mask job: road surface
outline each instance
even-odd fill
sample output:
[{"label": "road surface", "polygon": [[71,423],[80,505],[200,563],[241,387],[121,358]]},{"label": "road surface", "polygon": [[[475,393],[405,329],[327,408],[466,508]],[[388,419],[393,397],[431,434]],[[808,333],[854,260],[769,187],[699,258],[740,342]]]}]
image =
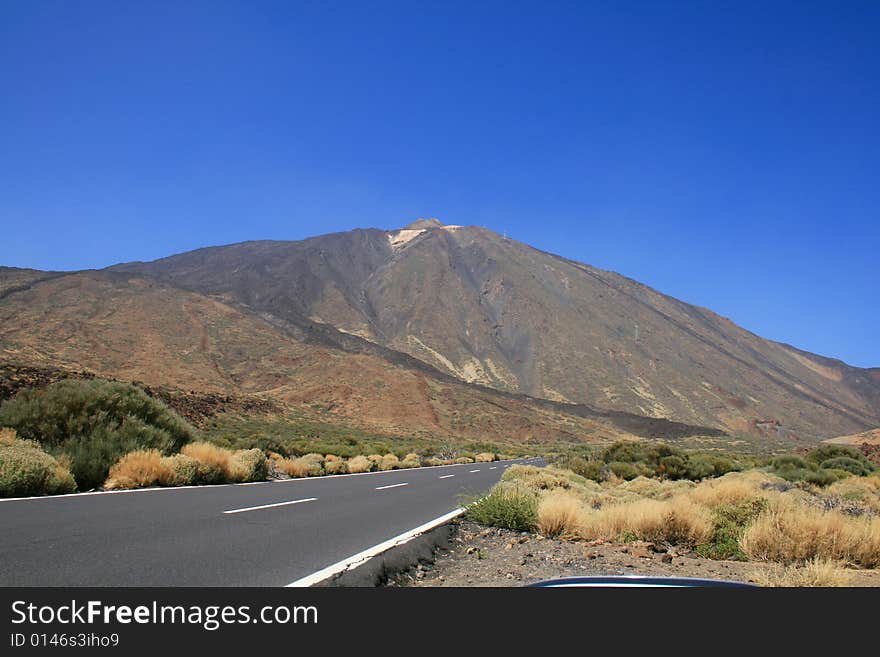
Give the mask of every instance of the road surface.
[{"label": "road surface", "polygon": [[511,464],[526,462],[519,460],[245,484],[148,490],[0,500],[0,586],[284,586],[446,514],[459,506],[462,494],[478,494],[490,488]]}]

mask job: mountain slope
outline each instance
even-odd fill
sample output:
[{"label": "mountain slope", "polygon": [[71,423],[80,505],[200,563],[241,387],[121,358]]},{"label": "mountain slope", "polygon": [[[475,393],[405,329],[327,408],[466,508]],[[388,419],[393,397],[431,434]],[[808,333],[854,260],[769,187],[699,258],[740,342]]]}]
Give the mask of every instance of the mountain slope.
[{"label": "mountain slope", "polygon": [[667,438],[713,433],[699,428],[625,415],[607,416],[587,408],[526,399],[472,386],[425,368],[411,368],[368,353],[353,353],[301,341],[271,322],[204,295],[138,276],[111,272],[83,272],[46,278],[23,275],[17,289],[0,299],[0,361],[39,367],[54,367],[206,394],[257,396],[301,416],[390,435],[514,442],[605,441],[634,435]]},{"label": "mountain slope", "polygon": [[199,250],[147,263],[127,263],[113,269],[157,277],[176,286],[220,297],[248,312],[255,312],[298,332],[302,339],[362,352],[380,347],[413,357],[456,378],[501,390],[753,434],[765,432],[816,439],[859,431],[880,424],[880,378],[875,373],[760,338],[710,311],[679,301],[622,276],[549,254],[478,227],[441,226],[439,222],[423,220],[399,231],[357,230],[293,242],[251,242]]}]

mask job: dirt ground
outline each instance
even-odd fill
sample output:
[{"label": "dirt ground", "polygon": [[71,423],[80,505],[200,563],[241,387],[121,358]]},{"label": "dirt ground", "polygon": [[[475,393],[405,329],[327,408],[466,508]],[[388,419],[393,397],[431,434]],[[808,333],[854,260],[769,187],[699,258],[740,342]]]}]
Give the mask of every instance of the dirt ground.
[{"label": "dirt ground", "polygon": [[[693,552],[682,553],[643,542],[619,543],[572,542],[545,538],[539,535],[494,528],[487,528],[469,521],[457,522],[448,547],[435,549],[433,564],[420,564],[390,580],[387,586],[431,586],[474,587],[520,586],[556,577],[595,575],[648,575],[709,578],[753,582],[759,570],[775,567],[769,564],[713,560],[701,557]],[[853,570],[852,586],[880,586],[880,570]]]}]

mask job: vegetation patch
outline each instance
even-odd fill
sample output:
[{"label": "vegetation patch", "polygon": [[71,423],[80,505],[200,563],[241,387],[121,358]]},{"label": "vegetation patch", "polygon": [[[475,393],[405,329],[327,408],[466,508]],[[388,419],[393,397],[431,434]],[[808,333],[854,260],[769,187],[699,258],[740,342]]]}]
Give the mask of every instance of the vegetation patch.
[{"label": "vegetation patch", "polygon": [[747,561],[748,557],[743,551],[740,544],[743,534],[747,528],[767,506],[766,500],[758,498],[742,501],[736,504],[728,504],[716,506],[712,512],[714,528],[711,541],[697,545],[696,552],[702,556],[714,559],[727,559]]},{"label": "vegetation patch", "polygon": [[96,380],[64,380],[53,383],[42,390],[24,389],[0,405],[0,426],[13,427],[21,438],[32,441],[53,456],[66,458],[78,487],[83,490],[99,487],[106,479],[111,466],[123,455],[142,449],[155,449],[164,454],[173,453],[195,438],[195,430],[162,402],[149,397],[143,390],[132,385]]},{"label": "vegetation patch", "polygon": [[518,531],[534,531],[538,522],[538,497],[532,492],[523,486],[502,482],[494,487],[487,495],[472,501],[466,505],[466,516],[479,523]]},{"label": "vegetation patch", "polygon": [[11,497],[58,494],[75,492],[76,485],[72,475],[62,462],[43,451],[38,443],[17,438],[15,430],[0,427],[0,497]]}]

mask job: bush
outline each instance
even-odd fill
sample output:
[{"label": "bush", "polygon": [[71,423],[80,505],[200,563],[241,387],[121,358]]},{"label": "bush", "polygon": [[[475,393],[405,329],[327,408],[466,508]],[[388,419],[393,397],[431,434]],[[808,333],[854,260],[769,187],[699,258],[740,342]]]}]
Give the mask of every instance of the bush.
[{"label": "bush", "polygon": [[474,455],[475,462],[494,462],[497,458],[496,454],[489,452],[484,452]]},{"label": "bush", "polygon": [[73,477],[67,468],[41,449],[37,442],[25,440],[18,440],[14,431],[7,429],[0,429],[0,496],[7,497],[60,494],[74,492],[77,488]]},{"label": "bush", "polygon": [[371,460],[364,456],[355,456],[348,460],[347,467],[349,473],[358,473],[369,472],[374,469],[374,465]]},{"label": "bush", "polygon": [[583,459],[575,459],[570,469],[577,474],[586,478],[598,482],[603,480],[603,463],[596,461],[587,461]]},{"label": "bush", "polygon": [[199,462],[199,471],[198,478],[201,484],[214,484],[225,483],[229,478],[231,452],[207,442],[199,442],[186,445],[180,452],[194,459]]},{"label": "bush", "polygon": [[256,448],[252,449],[235,451],[231,456],[228,462],[227,479],[230,482],[253,482],[266,480],[268,476],[268,465],[266,457],[261,449]]},{"label": "bush", "polygon": [[866,476],[871,474],[874,470],[871,465],[847,456],[838,456],[824,461],[820,464],[821,469],[833,469],[845,471],[857,476]]},{"label": "bush", "polygon": [[383,456],[378,469],[382,471],[388,471],[400,468],[400,462],[397,456],[389,453]]},{"label": "bush", "polygon": [[419,456],[415,454],[407,454],[405,458],[400,462],[399,466],[401,469],[416,468],[421,467],[421,460]]},{"label": "bush", "polygon": [[125,454],[142,449],[156,449],[166,454],[175,452],[196,436],[192,427],[160,401],[149,397],[141,389],[131,385],[100,380],[80,381],[64,380],[52,384],[44,389],[23,389],[14,397],[0,404],[0,424],[15,428],[21,438],[38,442],[44,450],[54,455],[64,455],[70,460],[70,469],[80,489],[99,487],[107,478],[110,466]]},{"label": "bush", "polygon": [[197,485],[205,482],[201,481],[202,470],[201,465],[199,461],[191,457],[184,454],[177,454],[162,459],[163,464],[162,477],[159,481],[160,485],[167,486],[174,486]]},{"label": "bush", "polygon": [[711,540],[696,547],[696,552],[702,556],[713,559],[731,559],[747,561],[748,557],[742,550],[740,546],[740,540],[746,528],[767,506],[766,500],[757,498],[730,505],[721,505],[713,508],[714,533]]},{"label": "bush", "polygon": [[466,514],[468,518],[482,524],[520,531],[532,531],[537,527],[538,497],[523,487],[515,484],[501,483],[493,487],[488,495],[471,503],[466,506]]},{"label": "bush", "polygon": [[824,462],[839,458],[847,458],[857,461],[863,465],[867,470],[866,474],[869,474],[876,469],[874,465],[860,450],[850,447],[839,445],[822,445],[808,453],[806,458],[813,463],[821,464],[824,468]]},{"label": "bush", "polygon": [[322,464],[313,459],[307,459],[304,457],[293,459],[284,459],[276,462],[277,467],[287,474],[292,477],[309,477],[320,476],[324,474],[324,470]]},{"label": "bush", "polygon": [[454,459],[454,463],[457,464],[469,464],[474,462],[475,461],[471,458],[462,456],[464,457],[459,457]]},{"label": "bush", "polygon": [[815,469],[815,465],[810,463],[805,459],[799,456],[793,455],[783,455],[773,459],[770,466],[775,470],[779,471],[788,470],[804,470]]},{"label": "bush", "polygon": [[620,462],[612,462],[608,464],[608,467],[613,474],[619,478],[626,480],[630,480],[638,477],[641,473],[639,469],[636,466],[629,462],[618,461]]},{"label": "bush", "polygon": [[683,457],[672,455],[663,457],[659,460],[659,465],[657,470],[659,475],[675,480],[686,477],[688,473],[688,463]]},{"label": "bush", "polygon": [[338,458],[330,460],[325,460],[324,469],[325,474],[330,475],[347,473],[347,469],[346,462]]},{"label": "bush", "polygon": [[125,455],[110,468],[108,478],[105,482],[103,487],[108,490],[141,488],[159,485],[163,481],[168,481],[171,477],[170,468],[158,450],[138,450]]}]

